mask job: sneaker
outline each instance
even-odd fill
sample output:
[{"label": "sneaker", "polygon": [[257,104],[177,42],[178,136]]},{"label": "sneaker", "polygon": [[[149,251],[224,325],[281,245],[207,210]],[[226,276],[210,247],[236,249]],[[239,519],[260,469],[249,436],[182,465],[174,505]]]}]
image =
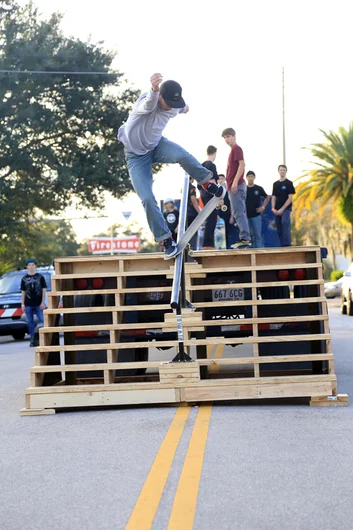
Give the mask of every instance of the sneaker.
[{"label": "sneaker", "polygon": [[31,340],[29,344],[30,347],[35,347],[35,345],[32,340]]},{"label": "sneaker", "polygon": [[173,239],[172,237],[169,238],[163,241],[163,245],[165,250],[165,259],[171,258],[173,256],[177,253],[177,247],[176,243]]},{"label": "sneaker", "polygon": [[252,241],[243,239],[241,240],[240,240],[236,243],[231,245],[231,247],[235,249],[238,248],[245,246],[251,246],[251,242]]},{"label": "sneaker", "polygon": [[216,196],[217,197],[222,198],[226,195],[226,190],[224,186],[219,186],[211,181],[207,181],[207,182],[201,185],[203,189],[207,191],[209,193]]}]

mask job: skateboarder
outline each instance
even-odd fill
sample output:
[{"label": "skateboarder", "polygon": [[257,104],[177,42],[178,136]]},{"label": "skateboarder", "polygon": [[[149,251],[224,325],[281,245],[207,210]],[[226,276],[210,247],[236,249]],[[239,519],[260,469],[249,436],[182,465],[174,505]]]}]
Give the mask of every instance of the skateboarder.
[{"label": "skateboarder", "polygon": [[186,113],[190,110],[182,97],[182,88],[178,82],[170,80],[163,82],[161,73],[154,73],[150,80],[152,89],[139,97],[133,108],[126,123],[119,128],[118,139],[124,144],[126,161],[130,177],[135,190],[141,200],[145,210],[149,226],[157,242],[163,242],[165,252],[168,257],[175,255],[177,251],[175,242],[158,205],[152,190],[152,165],[159,163],[179,163],[183,169],[209,192],[217,196],[222,196],[225,189],[210,181],[214,175],[200,164],[194,157],[181,147],[162,136],[163,131],[170,119],[181,113]]},{"label": "skateboarder", "polygon": [[244,178],[245,166],[243,152],[239,145],[236,142],[236,134],[234,128],[227,128],[222,132],[222,136],[227,144],[231,149],[228,160],[226,179],[229,197],[232,207],[234,213],[235,221],[239,229],[239,241],[231,246],[234,248],[246,248],[251,244],[249,226],[247,218],[245,202],[246,200],[246,186]]}]

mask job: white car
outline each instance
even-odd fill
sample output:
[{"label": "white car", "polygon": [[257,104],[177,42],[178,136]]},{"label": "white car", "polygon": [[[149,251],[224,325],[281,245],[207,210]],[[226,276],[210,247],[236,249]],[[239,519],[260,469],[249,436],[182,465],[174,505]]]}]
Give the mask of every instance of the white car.
[{"label": "white car", "polygon": [[328,282],[324,284],[324,290],[326,298],[332,298],[339,297],[341,296],[343,280],[341,277],[340,279],[334,282]]}]

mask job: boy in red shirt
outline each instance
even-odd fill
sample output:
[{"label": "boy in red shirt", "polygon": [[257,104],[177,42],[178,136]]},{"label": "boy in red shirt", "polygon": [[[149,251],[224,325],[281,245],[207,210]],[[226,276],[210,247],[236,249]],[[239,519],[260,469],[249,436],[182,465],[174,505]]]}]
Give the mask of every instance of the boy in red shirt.
[{"label": "boy in red shirt", "polygon": [[250,231],[246,211],[246,184],[244,178],[245,166],[243,152],[239,145],[236,142],[236,135],[235,130],[231,128],[227,128],[222,132],[222,136],[227,144],[231,147],[231,151],[229,155],[227,167],[226,179],[228,194],[234,214],[235,221],[239,230],[239,241],[231,246],[234,248],[248,248],[251,244]]}]

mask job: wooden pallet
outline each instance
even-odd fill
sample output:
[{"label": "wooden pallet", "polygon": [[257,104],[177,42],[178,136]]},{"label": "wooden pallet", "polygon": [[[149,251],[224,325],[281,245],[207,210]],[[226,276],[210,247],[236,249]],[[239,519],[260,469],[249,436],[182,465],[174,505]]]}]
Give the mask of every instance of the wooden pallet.
[{"label": "wooden pallet", "polygon": [[[145,338],[137,341],[145,329],[164,334],[157,346],[177,349],[177,322],[169,304],[174,267],[173,262],[165,261],[162,254],[143,254],[99,257],[61,258],[56,260],[48,308],[45,312],[45,325],[40,334],[40,345],[35,352],[35,364],[30,370],[31,385],[26,391],[26,407],[20,412],[25,415],[52,413],[61,408],[154,403],[176,403],[221,400],[308,397],[311,405],[347,405],[347,396],[337,394],[337,388],[319,246],[237,251],[203,251],[194,253],[195,262],[185,264],[186,295],[196,311],[183,310],[184,343],[188,352],[195,360],[189,363],[176,363],[153,361],[120,362],[134,346],[134,355],[156,345]],[[253,356],[215,359],[207,358],[207,347],[214,345],[251,344]],[[235,287],[242,290],[246,299],[236,300],[212,299],[212,293]],[[79,343],[74,334],[105,333],[105,343]],[[96,295],[104,305],[97,307],[85,306],[86,295]],[[123,370],[142,370],[149,369],[147,376],[121,376]],[[248,330],[245,334],[228,336],[227,331],[237,327]],[[209,330],[220,322],[221,335],[211,337]],[[214,320],[218,312],[241,317]],[[280,269],[291,275],[290,281],[277,278]],[[294,279],[294,271],[305,270],[305,279]],[[306,326],[305,332],[287,332],[299,325]],[[234,372],[228,375],[216,370],[230,366]],[[100,376],[85,381],[80,374],[97,374]],[[268,326],[283,326],[279,331],[264,331]],[[293,369],[294,362],[306,367],[304,371]],[[266,366],[277,366],[274,375],[266,370]],[[101,355],[99,361],[90,362],[89,356]],[[126,333],[136,342],[126,342]],[[295,289],[289,297],[289,285]],[[249,369],[246,373],[239,369],[245,366]],[[58,322],[63,314],[63,323]]]}]

